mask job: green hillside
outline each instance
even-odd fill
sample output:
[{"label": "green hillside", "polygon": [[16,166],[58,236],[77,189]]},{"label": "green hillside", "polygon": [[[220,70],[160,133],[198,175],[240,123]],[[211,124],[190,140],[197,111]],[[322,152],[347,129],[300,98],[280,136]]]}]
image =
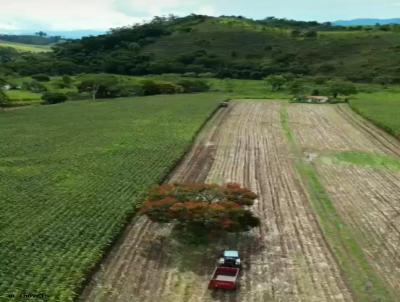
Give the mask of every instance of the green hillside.
[{"label": "green hillside", "polygon": [[211,72],[220,77],[247,78],[258,79],[270,74],[292,73],[296,75],[317,75],[343,77],[351,81],[368,82],[375,81],[383,72],[390,82],[400,82],[399,68],[400,58],[400,27],[396,26],[359,28],[345,28],[311,22],[302,22],[273,19],[258,21],[237,17],[222,17],[218,18],[192,15],[184,18],[156,18],[151,22],[143,25],[112,30],[109,34],[97,37],[91,37],[62,44],[57,47],[56,55],[59,60],[71,62],[76,65],[76,69],[136,75],[149,74],[194,72],[199,73]]},{"label": "green hillside", "polygon": [[338,77],[357,82],[375,82],[400,83],[400,25],[370,27],[339,27],[326,23],[293,21],[282,19],[269,18],[258,21],[241,17],[214,17],[191,15],[183,18],[171,17],[166,18],[158,17],[145,24],[113,29],[107,34],[95,37],[89,37],[57,44],[53,53],[38,57],[28,56],[7,61],[6,68],[24,75],[46,72],[52,75],[101,72],[118,74],[135,75],[177,73],[193,73],[197,75],[207,73],[209,77],[253,79],[259,79],[272,74],[292,74],[296,76],[313,76]]}]

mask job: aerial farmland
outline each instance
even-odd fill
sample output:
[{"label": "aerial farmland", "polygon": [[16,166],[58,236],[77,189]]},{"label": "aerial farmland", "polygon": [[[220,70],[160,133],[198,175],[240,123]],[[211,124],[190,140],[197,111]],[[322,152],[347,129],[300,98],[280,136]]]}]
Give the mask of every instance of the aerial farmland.
[{"label": "aerial farmland", "polygon": [[[108,26],[97,35],[68,37],[76,26],[83,26],[75,15],[69,19],[69,11],[55,19],[59,7],[51,15],[48,33],[37,27],[34,34],[19,34],[9,26],[23,26],[19,17],[12,22],[7,17],[14,9],[25,14],[28,0],[24,7],[4,6],[5,29],[0,23],[0,302],[46,301],[57,302],[398,302],[400,295],[400,80],[399,69],[400,21],[360,19],[340,22],[302,21],[272,17],[257,19],[238,16],[191,14],[183,17],[168,14],[140,21],[115,15],[86,16],[92,11],[81,7],[80,18],[89,24],[98,18]],[[64,31],[49,31],[71,21]],[[132,3],[127,3],[122,12],[130,11]],[[99,28],[88,26],[88,34]],[[133,25],[121,26],[128,19]]]}]

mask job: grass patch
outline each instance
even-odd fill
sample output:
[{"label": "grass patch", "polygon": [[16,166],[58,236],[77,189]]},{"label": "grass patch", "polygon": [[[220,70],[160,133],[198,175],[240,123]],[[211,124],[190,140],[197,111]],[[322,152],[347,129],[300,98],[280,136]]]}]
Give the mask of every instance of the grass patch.
[{"label": "grass patch", "polygon": [[362,249],[358,244],[355,234],[351,230],[343,221],[324,187],[319,180],[318,175],[313,165],[303,160],[294,135],[290,128],[288,118],[287,108],[283,107],[281,114],[281,119],[282,127],[296,157],[295,163],[296,169],[306,187],[310,200],[312,208],[318,219],[319,224],[328,243],[344,275],[346,281],[356,301],[364,302],[389,301],[396,301],[394,294],[388,288],[384,282],[374,270],[369,263]]},{"label": "grass patch", "polygon": [[336,153],[329,155],[325,155],[321,157],[322,162],[326,163],[345,164],[349,164],[366,167],[378,169],[387,169],[395,171],[400,171],[400,160],[396,158],[381,154],[363,152],[355,151],[347,151],[345,152]]},{"label": "grass patch", "polygon": [[381,128],[400,139],[400,91],[392,90],[387,91],[372,93],[365,93],[357,95],[355,99],[351,99],[349,103],[352,109]]},{"label": "grass patch", "polygon": [[282,128],[289,142],[290,142],[293,147],[295,147],[295,141],[293,133],[290,128],[289,121],[289,117],[288,112],[286,106],[283,106],[280,112],[280,115]]}]

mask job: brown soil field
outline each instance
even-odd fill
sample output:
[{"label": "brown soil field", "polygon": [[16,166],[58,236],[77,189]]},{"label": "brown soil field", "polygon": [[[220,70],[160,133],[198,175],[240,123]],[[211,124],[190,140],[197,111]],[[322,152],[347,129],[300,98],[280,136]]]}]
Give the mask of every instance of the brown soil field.
[{"label": "brown soil field", "polygon": [[[294,158],[281,124],[280,110],[285,104],[279,101],[253,102],[232,102],[228,108],[220,110],[202,131],[192,149],[171,176],[169,181],[218,183],[237,182],[254,190],[260,196],[252,208],[261,219],[261,227],[247,234],[227,236],[210,245],[194,247],[180,243],[171,236],[171,226],[152,223],[142,217],[135,218],[111,251],[80,297],[80,301],[140,302],[145,301],[261,301],[313,301],[317,302],[332,301],[353,301],[352,297],[334,257],[323,236],[310,204],[305,190],[293,164]],[[215,292],[207,289],[208,281],[215,265],[218,253],[227,247],[240,249],[244,263],[238,292]],[[323,138],[316,143],[305,134],[302,142],[311,142],[309,147],[317,149]],[[306,120],[309,112],[303,111],[302,123],[312,125],[313,121]],[[337,148],[347,148],[338,136]],[[369,149],[369,142],[359,141],[359,145]],[[363,223],[355,223],[355,227],[363,227]],[[316,118],[319,126],[324,122]]]},{"label": "brown soil field", "polygon": [[[379,169],[367,166],[334,164],[315,159],[313,163],[316,167],[321,180],[345,223],[351,227],[361,248],[367,256],[371,265],[390,286],[395,294],[400,298],[400,171],[392,171],[388,169]],[[289,118],[291,128],[299,141],[303,151],[309,158],[312,153],[312,158],[317,159],[320,154],[329,153],[333,151],[359,151],[387,155],[400,160],[400,142],[355,114],[346,106],[294,105],[289,107]]]},{"label": "brown soil field", "polygon": [[400,156],[399,140],[387,134],[369,122],[352,112],[350,108],[346,105],[334,105],[336,106],[318,105],[292,104],[288,108],[290,125],[297,141],[304,150],[315,151],[363,151]]}]

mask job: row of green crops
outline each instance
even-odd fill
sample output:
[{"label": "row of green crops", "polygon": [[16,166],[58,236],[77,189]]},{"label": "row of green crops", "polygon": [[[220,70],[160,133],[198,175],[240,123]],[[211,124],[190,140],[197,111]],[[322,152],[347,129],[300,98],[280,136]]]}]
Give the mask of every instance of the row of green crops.
[{"label": "row of green crops", "polygon": [[194,94],[188,95],[162,96],[97,102],[74,102],[57,105],[28,108],[0,113],[0,297],[15,294],[25,293],[46,295],[50,301],[71,301],[90,270],[101,258],[104,251],[120,231],[130,214],[134,212],[136,204],[151,185],[159,182],[181,157],[190,145],[196,133],[224,97],[220,94]]}]

